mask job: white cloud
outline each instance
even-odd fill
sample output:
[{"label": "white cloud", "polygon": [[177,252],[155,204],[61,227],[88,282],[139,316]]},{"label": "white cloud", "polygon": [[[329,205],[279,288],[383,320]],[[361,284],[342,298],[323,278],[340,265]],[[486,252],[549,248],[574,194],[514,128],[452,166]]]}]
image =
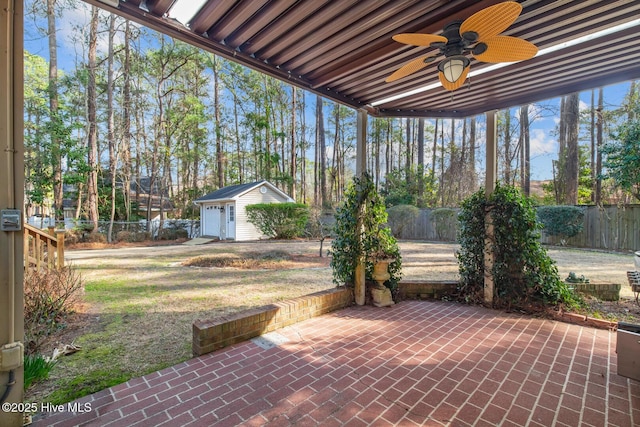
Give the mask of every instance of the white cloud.
[{"label": "white cloud", "polygon": [[[77,7],[64,9],[61,17],[58,18],[56,24],[58,28],[58,44],[62,52],[73,52],[78,61],[86,61],[86,50],[88,45],[87,41],[89,36],[89,24],[91,16],[91,6],[84,2],[79,2]],[[108,13],[100,9],[99,12],[100,16],[99,20],[97,52],[99,56],[106,56],[108,49],[108,35],[105,27],[107,20]],[[116,45],[124,41],[122,33],[117,32],[115,41]]]},{"label": "white cloud", "polygon": [[550,134],[548,130],[544,129],[535,128],[530,130],[530,153],[531,157],[550,154],[556,153],[558,149],[558,143],[556,139]]},{"label": "white cloud", "polygon": [[579,102],[579,111],[583,112],[584,111],[588,111],[592,108],[588,104],[581,100]]}]

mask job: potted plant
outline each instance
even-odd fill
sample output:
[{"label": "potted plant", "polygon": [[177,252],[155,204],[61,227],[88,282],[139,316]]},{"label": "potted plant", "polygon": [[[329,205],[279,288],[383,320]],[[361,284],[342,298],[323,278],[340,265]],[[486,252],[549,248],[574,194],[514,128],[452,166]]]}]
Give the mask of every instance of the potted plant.
[{"label": "potted plant", "polygon": [[[367,251],[366,257],[370,268],[369,274],[374,283],[370,289],[373,305],[380,307],[393,305],[394,303],[391,291],[396,291],[398,278],[396,274],[393,275],[394,282],[391,281],[392,277],[390,266],[399,261],[400,256],[396,240],[392,235],[390,229],[382,224],[378,224],[376,228],[375,233],[371,233],[365,240],[365,247]],[[395,274],[399,269],[395,264],[393,269]]]},{"label": "potted plant", "polygon": [[[363,260],[365,268],[365,276],[370,283],[374,283],[374,264],[380,264],[376,268],[379,273],[375,288],[386,287],[389,295],[393,295],[397,289],[398,283],[401,277],[401,258],[397,242],[387,224],[387,214],[383,199],[378,193],[372,180],[367,173],[360,177],[355,177],[346,190],[342,205],[337,208],[331,252],[334,282],[338,285],[345,284],[350,286],[354,283],[355,271],[358,260]],[[381,274],[385,269],[389,277],[384,279]],[[359,214],[364,211],[364,215]]]}]

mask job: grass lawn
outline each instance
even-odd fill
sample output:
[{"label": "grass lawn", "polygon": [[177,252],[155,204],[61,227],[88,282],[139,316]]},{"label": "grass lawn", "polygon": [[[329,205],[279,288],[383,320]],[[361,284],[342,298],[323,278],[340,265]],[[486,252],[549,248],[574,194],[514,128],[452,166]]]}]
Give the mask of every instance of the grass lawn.
[{"label": "grass lawn", "polygon": [[[60,404],[128,380],[181,362],[191,357],[192,324],[194,320],[211,318],[304,295],[334,287],[328,257],[318,257],[319,242],[298,241],[293,242],[219,243],[197,246],[184,245],[69,251],[65,256],[83,276],[85,283],[84,300],[63,330],[47,344],[45,355],[50,355],[56,345],[73,343],[82,348],[79,352],[60,358],[47,380],[33,386],[27,393],[27,400]],[[457,266],[454,254],[457,245],[414,242],[401,242],[405,279],[457,279]],[[602,278],[626,282],[625,270],[633,268],[633,257],[626,255],[552,249],[549,254],[557,261],[562,278],[571,270],[595,280]]]}]

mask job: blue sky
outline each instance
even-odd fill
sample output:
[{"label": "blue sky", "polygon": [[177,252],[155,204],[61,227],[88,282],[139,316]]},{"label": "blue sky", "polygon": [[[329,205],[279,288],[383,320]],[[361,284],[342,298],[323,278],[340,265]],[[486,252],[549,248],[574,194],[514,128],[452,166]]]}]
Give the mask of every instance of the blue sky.
[{"label": "blue sky", "polygon": [[[558,144],[554,131],[559,119],[547,114],[533,120],[530,130],[531,142],[531,165],[532,179],[537,180],[552,179],[552,161],[557,158]],[[75,28],[86,27],[85,23],[89,20],[89,7],[86,3],[78,2],[78,8],[65,10],[62,16],[57,19],[58,28],[59,66],[60,70],[72,70],[77,63],[87,56],[82,50],[86,44],[74,42],[73,38],[79,36]],[[29,52],[48,58],[47,39],[37,29],[33,21],[27,15],[25,25],[25,47]],[[606,87],[604,91],[605,105],[609,108],[614,108],[622,103],[623,98],[629,88],[629,82]],[[537,108],[544,106],[551,106],[557,110],[560,102],[558,98],[537,103]],[[588,109],[590,104],[590,91],[581,93],[581,108]],[[99,49],[106,52],[106,37],[99,40]],[[308,105],[311,109],[315,107]]]}]

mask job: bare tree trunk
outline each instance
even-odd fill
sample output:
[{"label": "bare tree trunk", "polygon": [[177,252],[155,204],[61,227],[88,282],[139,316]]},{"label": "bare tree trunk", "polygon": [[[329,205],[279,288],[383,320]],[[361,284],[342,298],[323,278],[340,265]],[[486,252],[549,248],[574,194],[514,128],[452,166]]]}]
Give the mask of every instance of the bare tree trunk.
[{"label": "bare tree trunk", "polygon": [[591,105],[590,112],[590,160],[591,178],[592,186],[591,201],[595,203],[596,193],[596,158],[596,114],[595,95],[595,91],[593,88],[591,91],[591,97],[590,101]]},{"label": "bare tree trunk", "polygon": [[225,175],[224,157],[222,140],[222,136],[220,128],[221,112],[219,90],[219,73],[217,62],[217,56],[214,54],[213,59],[214,93],[214,126],[216,142],[216,154],[217,176],[217,182],[218,188],[223,188],[225,184],[224,174]]},{"label": "bare tree trunk", "polygon": [[380,177],[381,169],[381,162],[380,153],[382,134],[382,125],[379,121],[385,119],[376,119],[375,133],[373,143],[375,147],[373,151],[372,156],[373,165],[372,169],[374,172],[374,178],[375,188],[379,190]]},{"label": "bare tree trunk", "polygon": [[114,55],[114,48],[115,26],[116,16],[111,14],[109,18],[108,43],[107,74],[107,136],[109,151],[109,169],[111,181],[111,208],[109,225],[107,235],[108,242],[112,242],[113,238],[113,224],[115,219],[116,207],[117,164],[119,152],[115,136],[114,99],[114,73],[113,69]]},{"label": "bare tree trunk", "polygon": [[578,188],[579,166],[579,143],[578,139],[579,115],[579,93],[574,93],[568,96],[567,103],[567,155],[565,167],[567,180],[566,179],[567,189],[565,204],[574,205],[578,203]]},{"label": "bare tree trunk", "polygon": [[244,153],[241,146],[241,140],[240,135],[239,124],[238,103],[240,102],[237,97],[236,91],[234,88],[233,92],[234,102],[233,101],[234,117],[234,134],[236,145],[236,151],[238,166],[238,175],[239,183],[244,183]]},{"label": "bare tree trunk", "polygon": [[436,119],[435,124],[435,126],[433,138],[432,157],[431,168],[431,179],[432,183],[435,183],[435,175],[437,156],[437,151],[438,131],[439,121],[440,120]]},{"label": "bare tree trunk", "polygon": [[96,67],[98,20],[98,8],[92,5],[91,10],[90,33],[89,40],[88,63],[87,107],[89,128],[88,135],[88,161],[89,173],[87,185],[88,197],[88,205],[89,221],[93,223],[92,232],[97,232],[98,228],[98,199],[97,176],[98,163],[97,144],[97,120],[96,77]]},{"label": "bare tree trunk", "polygon": [[391,119],[387,119],[386,138],[385,166],[385,174],[389,174],[393,163],[392,158],[392,152],[393,148],[392,139],[392,123]]},{"label": "bare tree trunk", "polygon": [[300,129],[301,133],[301,165],[300,169],[301,191],[301,200],[303,203],[307,203],[306,180],[306,147],[307,149],[306,132],[305,107],[305,96],[303,91],[302,97],[302,101],[300,107],[301,125]]},{"label": "bare tree trunk", "polygon": [[629,97],[629,104],[627,107],[628,122],[633,122],[636,118],[636,109],[638,101],[638,82],[635,80],[633,80],[630,85],[628,99]]},{"label": "bare tree trunk", "polygon": [[510,130],[511,120],[510,109],[505,109],[504,134],[503,133],[504,140],[504,180],[506,184],[511,184],[511,135]]},{"label": "bare tree trunk", "polygon": [[526,196],[530,196],[530,134],[529,111],[529,104],[524,104],[520,110],[520,118],[523,160],[522,163],[522,184],[523,192]]},{"label": "bare tree trunk", "polygon": [[450,171],[449,178],[450,185],[448,185],[447,198],[447,205],[453,205],[455,199],[456,200],[459,188],[459,183],[455,175],[457,168],[456,150],[455,137],[455,119],[451,119],[451,137],[449,143],[449,154],[450,152],[449,171]]},{"label": "bare tree trunk", "polygon": [[412,121],[409,117],[406,120],[406,148],[405,157],[405,176],[408,182],[410,182],[412,158],[411,160],[412,144],[411,142],[412,138]]},{"label": "bare tree trunk", "polygon": [[418,181],[419,185],[418,190],[418,203],[420,206],[424,205],[424,188],[425,184],[424,179],[424,150],[425,138],[424,129],[425,123],[424,118],[420,117],[418,121],[417,143],[418,147],[417,161]]},{"label": "bare tree trunk", "polygon": [[291,120],[291,141],[290,176],[291,178],[289,191],[292,198],[296,199],[296,175],[297,173],[296,169],[297,163],[296,152],[297,148],[296,139],[296,120],[297,98],[297,91],[296,86],[292,86],[292,97]]},{"label": "bare tree trunk", "polygon": [[566,199],[566,173],[565,166],[567,154],[567,113],[566,109],[567,97],[563,96],[561,99],[560,111],[559,134],[559,150],[557,163],[557,167],[554,167],[554,184],[556,200],[556,204],[563,204]]},{"label": "bare tree trunk", "polygon": [[332,159],[332,166],[330,180],[330,189],[329,193],[337,200],[338,199],[337,195],[339,183],[339,163],[340,161],[339,156],[340,148],[339,150],[340,142],[340,116],[339,105],[335,103],[334,108],[334,119],[335,123],[333,148]]},{"label": "bare tree trunk", "polygon": [[603,116],[603,89],[602,87],[598,89],[598,98],[596,136],[597,142],[596,167],[596,185],[594,202],[599,207],[602,203],[602,181],[600,177],[602,172],[602,158],[601,149],[603,142],[603,133],[604,129]]},{"label": "bare tree trunk", "polygon": [[330,207],[327,191],[326,168],[326,144],[324,126],[323,104],[320,96],[316,96],[316,101],[317,141],[319,156],[319,169],[320,191],[320,205],[324,208]]},{"label": "bare tree trunk", "polygon": [[445,151],[444,128],[444,121],[441,127],[441,145],[440,152],[441,150],[440,163],[440,186],[439,186],[441,198],[441,206],[444,207],[445,205],[445,190],[444,183],[445,169],[444,165],[445,155]]},{"label": "bare tree trunk", "polygon": [[469,163],[468,174],[467,178],[469,186],[471,192],[474,192],[476,188],[476,148],[476,118],[472,117],[470,122],[469,141]]},{"label": "bare tree trunk", "polygon": [[47,0],[48,39],[49,55],[49,97],[50,119],[53,124],[50,136],[51,142],[51,151],[53,171],[54,213],[56,219],[63,219],[63,188],[61,143],[60,138],[56,131],[57,125],[60,121],[58,109],[59,109],[58,83],[57,52],[57,31],[55,18],[56,14],[55,8],[56,0]]},{"label": "bare tree trunk", "polygon": [[130,189],[131,185],[131,116],[131,81],[130,77],[131,71],[131,63],[130,40],[131,36],[130,23],[128,19],[125,23],[124,48],[125,57],[123,75],[124,80],[123,87],[123,109],[122,113],[123,125],[123,166],[122,170],[123,182],[123,193],[125,205],[125,209],[126,221],[130,221],[131,217],[131,193]]},{"label": "bare tree trunk", "polygon": [[266,165],[265,170],[265,179],[271,179],[271,165],[272,161],[271,150],[271,129],[275,128],[272,123],[275,125],[275,120],[272,120],[272,102],[269,85],[269,77],[265,75],[263,80],[264,82],[264,93],[265,117],[267,125],[265,129],[265,151],[264,156]]}]

